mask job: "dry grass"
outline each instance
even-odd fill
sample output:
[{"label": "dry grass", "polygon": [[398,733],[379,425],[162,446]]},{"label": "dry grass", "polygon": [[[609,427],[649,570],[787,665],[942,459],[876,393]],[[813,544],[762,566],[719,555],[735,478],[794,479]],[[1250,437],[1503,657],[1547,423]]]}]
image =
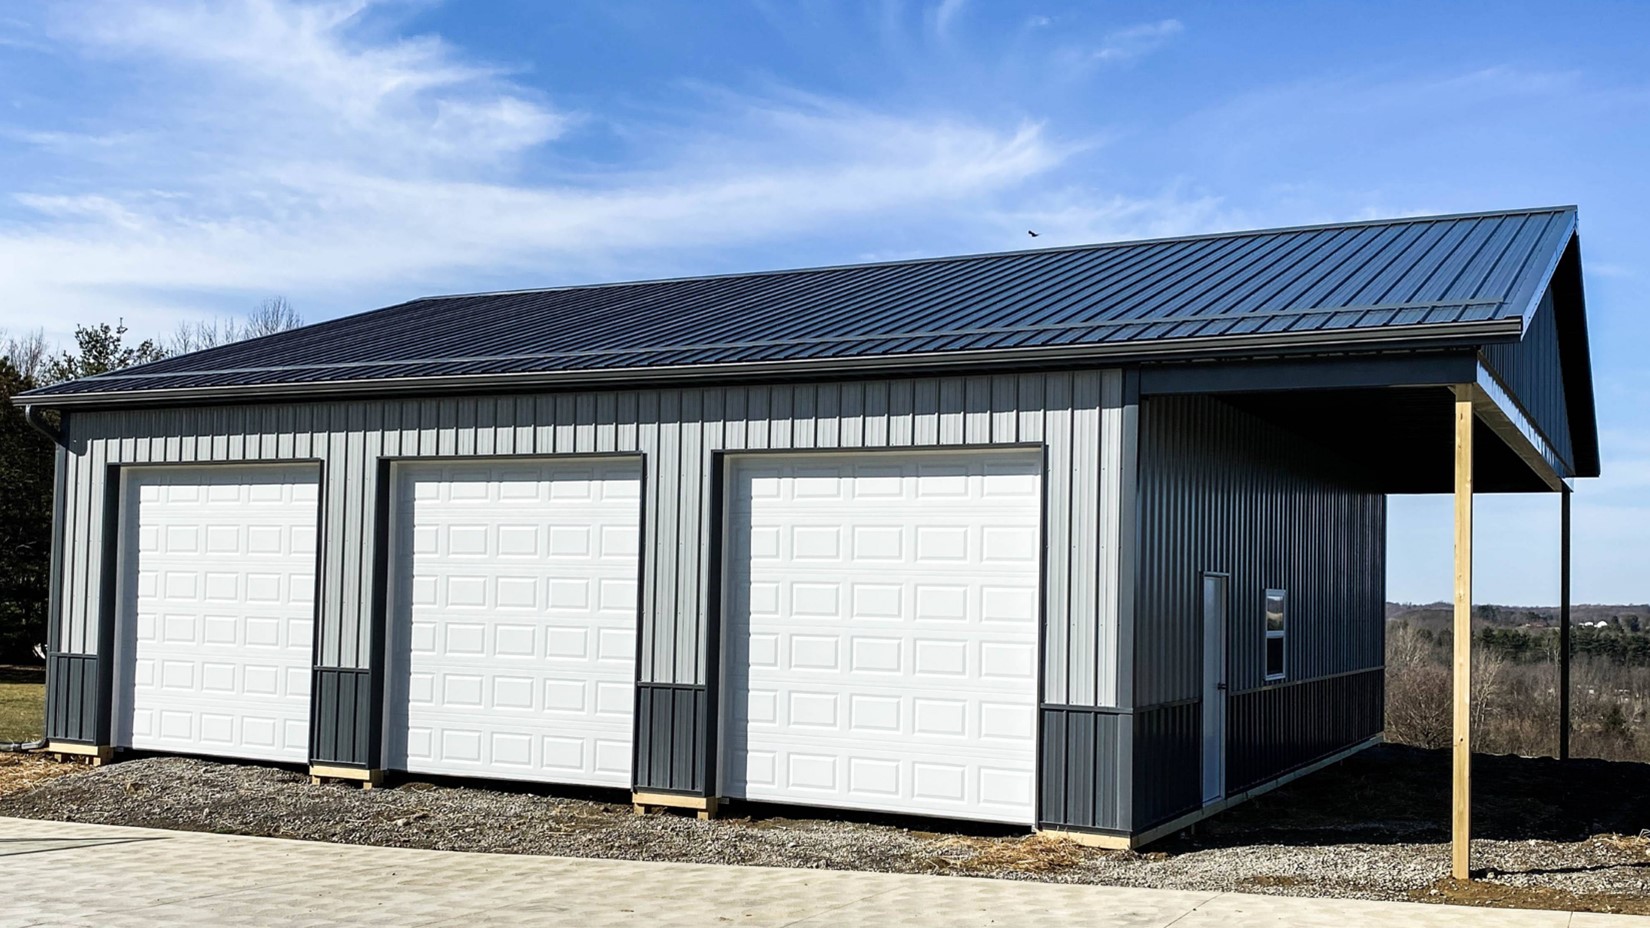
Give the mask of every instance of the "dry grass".
[{"label": "dry grass", "polygon": [[92,768],[78,764],[59,762],[52,758],[37,754],[0,753],[0,796],[24,792],[48,780],[63,776],[86,772]]},{"label": "dry grass", "polygon": [[1017,838],[988,838],[972,836],[949,836],[936,841],[938,853],[934,861],[942,868],[963,873],[1000,873],[1005,871],[1032,874],[1050,874],[1079,867],[1089,854],[1105,854],[1109,852],[1089,849],[1069,841],[1034,834]]},{"label": "dry grass", "polygon": [[1462,882],[1446,877],[1425,889],[1414,890],[1408,895],[1414,901],[1501,908],[1538,909],[1637,915],[1650,915],[1650,899],[1643,896],[1611,893],[1574,893],[1551,888],[1516,886],[1487,881]]}]

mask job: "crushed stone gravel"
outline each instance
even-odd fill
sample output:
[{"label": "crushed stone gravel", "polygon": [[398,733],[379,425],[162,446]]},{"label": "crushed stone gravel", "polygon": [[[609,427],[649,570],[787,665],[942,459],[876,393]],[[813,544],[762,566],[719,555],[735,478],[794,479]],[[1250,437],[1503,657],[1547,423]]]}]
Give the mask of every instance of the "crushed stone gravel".
[{"label": "crushed stone gravel", "polygon": [[[1196,890],[1452,902],[1650,914],[1650,838],[1622,825],[1649,813],[1650,767],[1616,764],[1603,768],[1568,768],[1562,793],[1546,792],[1558,771],[1524,758],[1509,759],[1541,768],[1479,776],[1480,790],[1517,785],[1531,794],[1521,801],[1504,793],[1488,806],[1474,850],[1485,879],[1466,885],[1439,878],[1448,871],[1447,800],[1436,809],[1437,776],[1447,797],[1448,778],[1433,752],[1384,746],[1255,800],[1142,852],[1102,851],[1008,829],[878,818],[796,817],[801,809],[730,806],[731,814],[706,823],[673,812],[636,816],[623,793],[573,793],[409,778],[372,791],[341,783],[315,784],[296,770],[174,757],[149,757],[0,789],[0,815],[428,849],[976,876]],[[1614,803],[1593,791],[1590,820],[1574,808],[1585,769],[1633,793],[1617,793]]]}]

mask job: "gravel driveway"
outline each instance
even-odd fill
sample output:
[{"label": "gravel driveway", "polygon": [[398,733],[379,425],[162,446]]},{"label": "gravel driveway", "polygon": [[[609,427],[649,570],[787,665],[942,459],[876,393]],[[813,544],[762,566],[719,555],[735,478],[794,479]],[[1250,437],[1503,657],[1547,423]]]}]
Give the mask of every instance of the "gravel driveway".
[{"label": "gravel driveway", "polygon": [[1005,830],[948,822],[960,832],[925,832],[919,822],[792,817],[798,809],[734,806],[726,817],[705,824],[678,814],[634,815],[623,794],[579,796],[410,780],[369,792],[341,784],[314,786],[298,771],[179,758],[148,758],[36,781],[0,798],[0,815],[434,849],[978,876],[1181,889],[1451,902],[1650,914],[1650,839],[1638,835],[1650,822],[1650,765],[1482,756],[1476,763],[1477,865],[1489,869],[1481,882],[1462,886],[1438,877],[1447,871],[1448,754],[1384,745],[1220,816],[1198,829],[1137,854],[1089,849]]}]

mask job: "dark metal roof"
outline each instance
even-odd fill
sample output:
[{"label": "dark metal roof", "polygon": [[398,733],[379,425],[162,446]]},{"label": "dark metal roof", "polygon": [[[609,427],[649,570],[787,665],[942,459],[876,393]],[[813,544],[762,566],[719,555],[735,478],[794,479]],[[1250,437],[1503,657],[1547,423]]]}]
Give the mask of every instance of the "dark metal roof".
[{"label": "dark metal roof", "polygon": [[1134,359],[1407,345],[1468,344],[1519,338],[1576,226],[1573,206],[1529,210],[1353,223],[863,265],[429,298],[25,393],[18,400],[58,406],[441,388],[902,368],[931,363],[1027,363],[1088,357]]}]

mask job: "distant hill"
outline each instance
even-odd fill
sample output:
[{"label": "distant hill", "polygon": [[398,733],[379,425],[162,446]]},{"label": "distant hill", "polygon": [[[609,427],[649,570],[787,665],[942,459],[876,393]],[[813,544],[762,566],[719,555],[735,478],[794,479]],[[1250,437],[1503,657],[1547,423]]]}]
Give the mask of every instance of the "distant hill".
[{"label": "distant hill", "polygon": [[[1578,604],[1571,607],[1572,626],[1589,626],[1631,632],[1650,633],[1650,604],[1603,605],[1599,604]],[[1558,621],[1557,606],[1516,606],[1485,604],[1474,607],[1473,627],[1502,629],[1519,628],[1556,628]],[[1449,627],[1453,618],[1452,604],[1441,602],[1424,604],[1388,602],[1385,608],[1386,621],[1439,631]]]}]

